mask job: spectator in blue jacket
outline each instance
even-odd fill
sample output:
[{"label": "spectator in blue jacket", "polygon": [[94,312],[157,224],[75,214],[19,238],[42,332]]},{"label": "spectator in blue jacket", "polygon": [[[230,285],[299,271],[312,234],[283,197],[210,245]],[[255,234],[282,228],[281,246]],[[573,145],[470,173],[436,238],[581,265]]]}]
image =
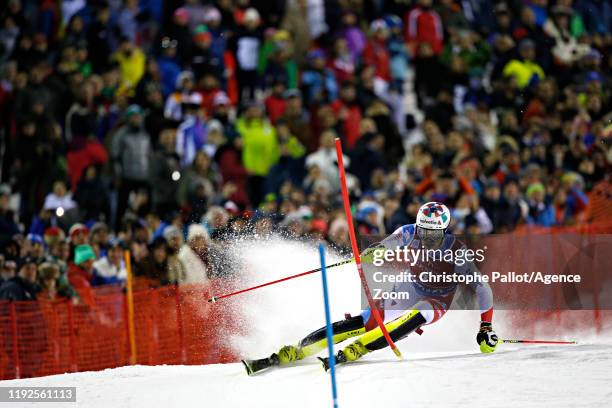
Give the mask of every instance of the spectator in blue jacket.
[{"label": "spectator in blue jacket", "polygon": [[534,224],[540,226],[549,227],[555,225],[555,215],[553,207],[546,195],[545,186],[541,183],[532,183],[527,188],[526,195],[528,199],[529,211],[527,221],[530,224]]},{"label": "spectator in blue jacket", "polygon": [[127,278],[127,272],[123,258],[123,242],[118,239],[112,239],[109,243],[106,256],[99,259],[94,262],[94,272],[91,284],[94,286],[109,284],[123,284]]}]

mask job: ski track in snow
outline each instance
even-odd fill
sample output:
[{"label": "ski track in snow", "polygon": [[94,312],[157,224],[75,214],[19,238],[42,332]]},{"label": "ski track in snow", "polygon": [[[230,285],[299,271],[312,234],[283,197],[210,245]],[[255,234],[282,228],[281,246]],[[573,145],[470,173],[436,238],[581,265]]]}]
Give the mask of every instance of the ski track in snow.
[{"label": "ski track in snow", "polygon": [[[438,322],[425,328],[423,336],[413,335],[397,343],[405,358],[399,362],[388,349],[368,354],[362,360],[337,368],[339,406],[343,408],[402,407],[418,408],[475,407],[511,408],[612,407],[612,342],[584,333],[569,337],[570,333],[555,333],[553,337],[561,339],[578,339],[581,344],[574,346],[545,346],[501,344],[495,353],[486,356],[480,353],[475,341],[479,318],[479,311],[451,311]],[[318,360],[310,358],[290,367],[273,369],[252,377],[247,377],[241,364],[197,366],[133,366],[90,372],[0,382],[0,386],[77,386],[77,403],[44,403],[45,407],[123,408],[190,407],[308,408],[331,407],[331,385]],[[320,275],[314,274],[235,297],[231,304],[241,307],[235,318],[247,329],[246,334],[232,338],[233,345],[245,357],[256,358],[268,355],[284,344],[290,344],[324,324]],[[319,267],[316,246],[278,240],[260,242],[241,242],[234,247],[236,256],[244,258],[244,287]],[[360,283],[353,264],[331,269],[328,274],[333,319],[338,320],[347,312],[358,313],[360,306]],[[494,326],[501,337],[512,337],[512,328],[504,326],[504,311],[496,311]],[[328,265],[341,259],[328,252]],[[29,407],[34,404],[11,404],[10,407]]]}]

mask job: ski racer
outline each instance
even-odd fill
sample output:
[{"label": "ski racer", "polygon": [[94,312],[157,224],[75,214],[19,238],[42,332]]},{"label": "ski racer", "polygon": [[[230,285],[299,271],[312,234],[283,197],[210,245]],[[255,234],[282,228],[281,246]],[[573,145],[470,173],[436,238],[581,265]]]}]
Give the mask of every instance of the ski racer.
[{"label": "ski racer", "polygon": [[[378,310],[385,321],[385,326],[392,340],[397,341],[406,337],[413,332],[421,333],[421,327],[438,321],[450,307],[459,284],[453,282],[431,283],[416,279],[415,281],[400,283],[394,290],[407,292],[410,296],[399,302],[386,300]],[[461,251],[466,247],[453,234],[447,231],[451,218],[449,209],[443,203],[429,202],[419,208],[415,224],[403,225],[379,243],[368,248],[362,255],[362,262],[368,263],[377,249],[394,249],[401,248]],[[332,324],[334,345],[357,336],[356,340],[338,352],[335,358],[338,364],[355,361],[371,351],[382,349],[388,345],[380,328],[376,323],[369,308],[357,316],[346,315],[346,319]],[[257,360],[243,360],[247,373],[251,375],[268,367],[287,364],[315,354],[327,347],[326,327],[322,327],[306,336],[295,345],[287,345],[269,357]],[[474,291],[481,314],[480,328],[475,339],[483,353],[495,352],[498,342],[498,338],[492,327],[493,309],[493,301],[491,289],[487,283],[478,280],[467,285]],[[431,274],[480,274],[473,262],[446,262],[439,258],[426,260],[400,266],[410,269],[413,276],[419,276],[421,272],[426,271]],[[327,358],[320,358],[324,365],[327,370]]]}]

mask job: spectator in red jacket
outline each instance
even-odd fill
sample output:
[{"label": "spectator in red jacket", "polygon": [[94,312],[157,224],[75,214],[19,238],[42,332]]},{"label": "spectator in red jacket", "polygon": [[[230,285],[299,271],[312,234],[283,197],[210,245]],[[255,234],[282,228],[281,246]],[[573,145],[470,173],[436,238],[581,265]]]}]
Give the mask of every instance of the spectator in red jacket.
[{"label": "spectator in red jacket", "polygon": [[370,28],[371,37],[367,43],[363,55],[363,60],[365,65],[370,65],[375,67],[375,74],[378,79],[383,80],[387,83],[391,80],[390,63],[390,56],[387,44],[387,39],[389,34],[389,30],[383,19],[377,19],[372,22]]},{"label": "spectator in red jacket", "polygon": [[246,193],[248,174],[242,163],[242,138],[235,138],[228,141],[217,150],[215,154],[215,159],[222,177],[222,196],[232,201],[244,209],[250,202]]},{"label": "spectator in red jacket", "polygon": [[266,113],[267,113],[271,123],[276,124],[278,120],[284,113],[287,106],[287,101],[285,97],[286,91],[284,82],[280,81],[275,81],[272,87],[272,92],[265,100]]},{"label": "spectator in red jacket", "polygon": [[94,306],[94,297],[91,288],[91,281],[93,277],[93,273],[94,269],[93,265],[96,258],[95,253],[90,245],[78,245],[75,250],[74,262],[71,263],[68,268],[68,280],[77,292],[81,300],[86,304],[90,306]]},{"label": "spectator in red jacket", "polygon": [[340,90],[339,99],[332,103],[331,107],[342,123],[342,127],[344,136],[344,141],[348,149],[352,148],[357,140],[360,136],[360,124],[362,116],[361,108],[359,106],[356,102],[356,90],[353,83],[348,81],[343,83]]},{"label": "spectator in red jacket", "polygon": [[432,9],[432,0],[419,0],[417,6],[412,9],[405,17],[406,23],[406,40],[411,45],[413,52],[423,43],[429,43],[433,50],[434,54],[439,55],[443,48],[443,27],[441,19],[438,13]]}]

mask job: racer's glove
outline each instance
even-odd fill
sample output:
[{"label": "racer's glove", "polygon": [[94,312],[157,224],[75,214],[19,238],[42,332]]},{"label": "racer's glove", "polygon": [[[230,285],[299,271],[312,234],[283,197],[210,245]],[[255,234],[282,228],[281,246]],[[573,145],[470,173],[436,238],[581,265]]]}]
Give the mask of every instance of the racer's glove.
[{"label": "racer's glove", "polygon": [[480,327],[476,340],[480,347],[481,352],[486,353],[490,353],[494,352],[498,344],[498,337],[492,328],[492,324],[490,322],[486,322],[482,321]]}]

